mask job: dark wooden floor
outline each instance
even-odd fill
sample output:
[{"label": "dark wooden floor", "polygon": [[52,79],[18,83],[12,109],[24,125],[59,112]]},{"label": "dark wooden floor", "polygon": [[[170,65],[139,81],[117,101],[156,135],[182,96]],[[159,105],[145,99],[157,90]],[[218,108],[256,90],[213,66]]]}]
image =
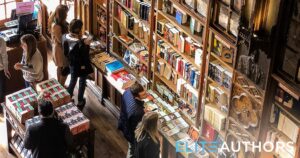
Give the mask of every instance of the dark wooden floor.
[{"label": "dark wooden floor", "polygon": [[84,109],[83,108],[83,113],[89,118],[96,129],[95,142],[95,158],[126,158],[127,148],[128,147],[127,142],[122,135],[118,129],[117,131],[117,118],[114,117],[111,112],[107,110],[104,106],[102,106],[96,97],[88,87],[87,87],[85,96],[87,100],[87,103]]}]

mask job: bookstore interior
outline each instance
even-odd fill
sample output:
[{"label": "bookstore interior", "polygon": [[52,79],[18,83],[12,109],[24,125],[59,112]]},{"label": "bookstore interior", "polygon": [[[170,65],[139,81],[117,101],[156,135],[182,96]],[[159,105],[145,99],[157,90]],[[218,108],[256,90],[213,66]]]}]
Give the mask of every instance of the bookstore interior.
[{"label": "bookstore interior", "polygon": [[[20,158],[48,158],[49,154],[56,157],[111,158],[133,157],[138,158],[300,158],[300,0],[0,0],[0,48],[0,87],[1,103],[0,122],[5,128],[0,134],[4,141],[0,146],[9,156]],[[62,146],[63,157],[57,150],[49,151],[58,143],[69,144],[60,139],[59,129],[63,124],[68,127],[73,143],[73,149]],[[109,144],[116,137],[122,142],[123,155],[106,155],[101,153],[101,148]],[[99,132],[110,133],[115,130],[115,135],[99,138]],[[120,120],[124,121],[122,127],[132,135],[128,137],[119,127]],[[94,114],[88,112],[87,108],[96,109],[106,109]],[[110,153],[119,153],[121,149],[108,148]],[[103,115],[111,116],[110,121],[101,121]],[[47,123],[46,119],[55,119],[58,123]],[[90,64],[92,73],[87,72]],[[53,140],[43,138],[54,136]],[[49,128],[48,134],[42,132]],[[77,93],[73,95],[74,86]],[[110,124],[111,129],[105,128]],[[84,92],[86,98],[82,99]],[[153,120],[154,115],[158,121]]]}]

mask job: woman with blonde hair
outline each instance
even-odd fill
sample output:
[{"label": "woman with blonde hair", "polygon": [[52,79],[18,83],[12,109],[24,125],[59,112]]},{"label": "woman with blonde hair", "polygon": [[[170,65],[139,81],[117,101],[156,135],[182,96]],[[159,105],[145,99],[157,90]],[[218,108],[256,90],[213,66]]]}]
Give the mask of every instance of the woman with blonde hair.
[{"label": "woman with blonde hair", "polygon": [[57,79],[60,84],[64,85],[67,77],[69,73],[69,67],[68,61],[63,52],[62,39],[63,35],[67,33],[68,33],[68,24],[66,21],[68,9],[69,8],[65,5],[58,5],[55,11],[51,16],[50,21],[49,19],[50,30],[52,41],[52,48],[53,58],[55,63],[57,67]]},{"label": "woman with blonde hair", "polygon": [[135,132],[136,140],[137,142],[135,150],[135,158],[159,158],[160,156],[160,145],[158,129],[158,114],[155,112],[147,112],[143,117],[141,122],[139,123]]}]

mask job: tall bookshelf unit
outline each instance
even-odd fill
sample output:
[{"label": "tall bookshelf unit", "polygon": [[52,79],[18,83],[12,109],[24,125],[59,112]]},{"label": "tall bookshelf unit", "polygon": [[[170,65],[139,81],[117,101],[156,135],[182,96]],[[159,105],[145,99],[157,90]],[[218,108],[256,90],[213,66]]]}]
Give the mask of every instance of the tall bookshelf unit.
[{"label": "tall bookshelf unit", "polygon": [[[270,109],[270,98],[274,98],[275,94],[267,92],[281,81],[271,73],[274,66],[274,58],[272,54],[274,41],[272,39],[275,33],[270,28],[276,24],[269,24],[268,20],[277,19],[276,10],[269,9],[276,4],[263,0],[155,0],[141,2],[137,0],[120,0],[106,1],[112,6],[108,8],[98,7],[102,0],[94,0],[99,4],[94,6],[93,14],[98,14],[98,10],[106,10],[106,14],[111,14],[106,20],[111,22],[111,26],[106,25],[107,47],[107,52],[123,63],[128,71],[138,79],[145,78],[150,82],[149,88],[166,102],[176,108],[187,123],[198,131],[200,140],[228,142],[245,141],[257,142],[265,140],[267,135],[264,126],[268,122]],[[235,156],[246,157],[260,157],[261,153],[244,152],[243,150]],[[121,95],[111,93],[111,103],[120,104]],[[210,153],[210,157],[224,156],[226,153]],[[94,30],[98,30],[98,26],[106,23],[97,21]],[[162,156],[172,157],[166,153]],[[121,105],[117,105],[118,110]],[[186,157],[185,153],[181,156]]]}]

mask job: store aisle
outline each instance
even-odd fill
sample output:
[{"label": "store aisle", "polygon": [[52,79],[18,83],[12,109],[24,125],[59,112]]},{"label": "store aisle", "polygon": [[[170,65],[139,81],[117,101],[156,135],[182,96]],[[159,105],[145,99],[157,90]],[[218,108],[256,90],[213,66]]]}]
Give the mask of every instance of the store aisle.
[{"label": "store aisle", "polygon": [[96,129],[95,144],[95,158],[124,158],[126,157],[127,149],[127,142],[123,137],[119,130],[117,130],[117,119],[113,116],[111,112],[101,105],[94,94],[93,94],[89,88],[88,87],[86,93],[85,97],[87,98],[87,102],[86,106],[83,111],[84,114],[89,118]]}]

